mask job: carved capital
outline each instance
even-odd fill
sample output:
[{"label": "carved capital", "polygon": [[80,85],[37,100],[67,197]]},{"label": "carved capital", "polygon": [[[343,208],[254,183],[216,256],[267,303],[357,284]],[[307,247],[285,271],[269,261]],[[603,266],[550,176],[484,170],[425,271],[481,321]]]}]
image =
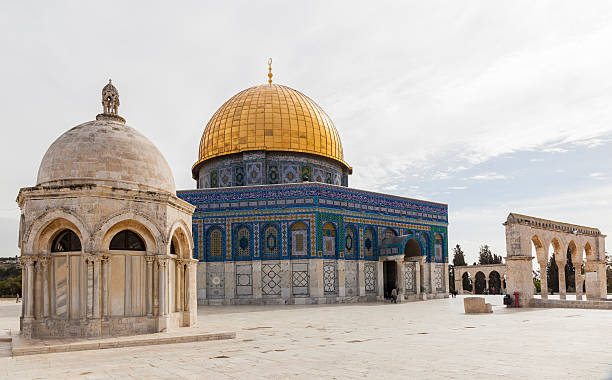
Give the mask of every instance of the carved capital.
[{"label": "carved capital", "polygon": [[102,255],[101,258],[101,260],[103,264],[107,264],[110,260],[110,255]]},{"label": "carved capital", "polygon": [[144,256],[144,260],[148,263],[146,264],[151,264],[155,261],[155,257],[153,256]]},{"label": "carved capital", "polygon": [[100,255],[96,255],[92,254],[93,255],[88,255],[86,258],[86,260],[89,264],[89,262],[93,263],[102,261],[103,259]]},{"label": "carved capital", "polygon": [[41,256],[37,257],[37,261],[36,268],[37,271],[42,271],[47,270],[48,266],[50,262],[50,256],[44,255],[46,256]]},{"label": "carved capital", "polygon": [[37,259],[33,256],[21,256],[19,259],[20,262],[22,266],[24,266],[33,265],[36,260]]},{"label": "carved capital", "polygon": [[157,259],[156,259],[159,266],[161,268],[167,267],[169,259],[166,257],[157,257]]}]

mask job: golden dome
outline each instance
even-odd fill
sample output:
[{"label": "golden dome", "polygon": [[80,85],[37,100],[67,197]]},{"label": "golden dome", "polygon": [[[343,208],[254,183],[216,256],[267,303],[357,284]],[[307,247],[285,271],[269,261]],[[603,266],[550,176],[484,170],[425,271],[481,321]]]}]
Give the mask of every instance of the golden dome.
[{"label": "golden dome", "polygon": [[349,166],[344,162],[343,151],[339,135],[331,119],[314,101],[298,91],[278,84],[266,84],[249,88],[238,93],[231,98],[218,109],[206,126],[202,136],[199,148],[199,159],[192,169],[195,178],[197,168],[203,161],[220,156],[247,151],[255,150],[301,152],[325,157],[337,161],[350,170]]}]

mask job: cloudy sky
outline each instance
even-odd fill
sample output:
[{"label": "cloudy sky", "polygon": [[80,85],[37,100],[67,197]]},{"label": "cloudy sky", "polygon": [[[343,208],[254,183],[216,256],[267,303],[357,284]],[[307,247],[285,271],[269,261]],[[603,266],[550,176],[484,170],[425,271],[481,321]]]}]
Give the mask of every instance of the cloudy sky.
[{"label": "cloudy sky", "polygon": [[302,91],[321,105],[333,119],[342,138],[346,161],[353,165],[352,187],[447,203],[450,215],[450,245],[462,244],[469,262],[475,261],[479,245],[488,243],[496,254],[506,254],[503,221],[511,211],[601,228],[604,233],[612,233],[612,164],[609,158],[612,140],[612,2],[544,1],[448,1],[388,2],[329,1],[157,2],[152,1],[54,2],[1,1],[0,6],[1,89],[0,93],[2,182],[0,189],[0,256],[16,255],[19,211],[15,199],[20,187],[34,185],[40,160],[51,142],[74,125],[93,119],[100,110],[100,90],[111,76],[121,95],[120,115],[151,139],[166,156],[181,190],[196,187],[190,173],[204,126],[216,109],[237,91],[267,81],[267,57],[273,57],[274,81]]}]

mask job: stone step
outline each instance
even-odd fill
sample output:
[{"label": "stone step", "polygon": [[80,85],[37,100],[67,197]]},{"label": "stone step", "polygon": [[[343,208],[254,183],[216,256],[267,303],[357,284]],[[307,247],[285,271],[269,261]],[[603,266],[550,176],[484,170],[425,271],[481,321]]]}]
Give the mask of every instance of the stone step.
[{"label": "stone step", "polygon": [[0,357],[8,357],[12,356],[12,349],[10,341],[9,342],[3,341],[4,342],[0,342]]}]

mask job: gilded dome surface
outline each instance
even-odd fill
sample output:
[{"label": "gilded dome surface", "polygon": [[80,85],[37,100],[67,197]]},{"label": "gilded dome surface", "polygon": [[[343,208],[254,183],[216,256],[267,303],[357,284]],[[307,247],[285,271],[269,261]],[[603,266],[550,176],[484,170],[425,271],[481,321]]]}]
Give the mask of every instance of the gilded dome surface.
[{"label": "gilded dome surface", "polygon": [[70,129],[53,142],[43,157],[38,174],[37,185],[48,186],[59,186],[85,184],[101,184],[121,188],[170,192],[175,194],[175,185],[172,173],[165,159],[158,149],[144,136],[136,130],[117,119],[109,117],[100,117],[98,120],[87,122]]},{"label": "gilded dome surface", "polygon": [[311,99],[298,91],[282,85],[274,84],[265,84],[246,89],[235,95],[219,108],[205,127],[199,148],[199,158],[193,168],[194,176],[198,165],[204,161],[218,156],[254,150],[300,152],[326,157],[336,161],[349,168],[344,161],[342,145],[337,131],[329,116]]}]

